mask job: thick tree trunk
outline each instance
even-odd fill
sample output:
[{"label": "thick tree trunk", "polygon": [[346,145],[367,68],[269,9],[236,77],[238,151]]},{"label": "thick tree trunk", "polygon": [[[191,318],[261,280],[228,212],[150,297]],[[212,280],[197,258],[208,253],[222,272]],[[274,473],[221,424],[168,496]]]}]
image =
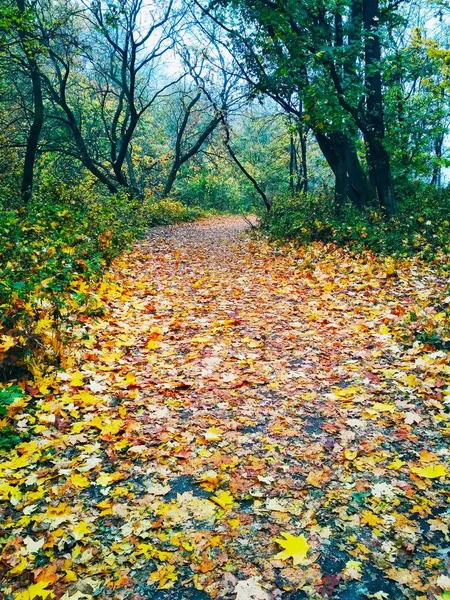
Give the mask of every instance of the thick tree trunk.
[{"label": "thick tree trunk", "polygon": [[366,113],[367,127],[364,134],[368,146],[370,166],[378,196],[379,203],[385,210],[388,217],[394,216],[397,211],[397,204],[394,192],[390,166],[389,156],[384,146],[384,135],[385,137],[383,107],[382,84],[380,67],[381,55],[381,47],[378,30],[379,16],[379,0],[363,0],[363,19],[365,34],[365,81],[367,93],[366,102]]},{"label": "thick tree trunk", "polygon": [[335,178],[335,211],[337,215],[341,214],[347,198],[348,190],[348,180],[344,149],[344,136],[340,133],[336,132],[327,136],[321,133],[316,133],[316,138],[320,148],[328,164],[332,170]]},{"label": "thick tree trunk", "polygon": [[163,194],[164,197],[168,196],[171,192],[177,176],[179,169],[182,165],[177,162],[174,162],[168,175],[164,189]]},{"label": "thick tree trunk", "polygon": [[367,206],[374,206],[376,203],[376,192],[374,188],[370,183],[366,174],[362,167],[356,152],[348,140],[344,145],[344,152],[349,182],[348,185],[348,195],[353,204],[360,209],[362,209]]},{"label": "thick tree trunk", "polygon": [[35,60],[29,60],[31,82],[32,80],[34,110],[33,108],[33,120],[28,135],[24,163],[21,187],[21,198],[26,205],[32,198],[35,165],[37,154],[39,140],[44,120],[44,108],[41,83],[39,72]]},{"label": "thick tree trunk", "polygon": [[[375,191],[370,184],[364,171],[361,166],[356,152],[351,143],[345,135],[338,132],[326,136],[321,133],[316,133],[316,138],[323,154],[335,177],[335,198],[336,210],[338,213],[341,211],[347,196],[353,204],[359,208],[369,205],[373,205],[376,197]],[[345,172],[346,182],[343,181]],[[343,200],[344,190],[346,195]]]},{"label": "thick tree trunk", "polygon": [[307,132],[308,130],[303,121],[304,111],[304,106],[303,101],[300,97],[299,102],[299,124],[298,131],[300,147],[300,158],[301,162],[300,167],[300,173],[297,186],[297,191],[301,191],[306,194],[308,191],[308,177],[307,154]]},{"label": "thick tree trunk", "polygon": [[370,154],[379,202],[381,206],[385,210],[388,217],[396,216],[397,211],[397,202],[395,197],[390,169],[390,162],[388,154],[384,147],[375,140],[370,146]]},{"label": "thick tree trunk", "polygon": [[139,120],[139,116],[135,110],[131,111],[130,121],[126,130],[120,140],[119,149],[116,160],[113,163],[113,169],[116,179],[120,186],[128,187],[128,181],[123,171],[123,167],[125,162],[131,141]]},{"label": "thick tree trunk", "polygon": [[[34,53],[32,47],[28,42],[26,33],[20,29],[19,34],[27,60],[32,87],[33,107],[33,117],[27,139],[21,186],[21,195],[22,201],[26,204],[31,200],[33,191],[34,170],[37,154],[38,145],[44,120],[44,109],[42,87],[38,64]],[[25,12],[25,0],[17,0],[17,5],[19,12],[23,15]]]},{"label": "thick tree trunk", "polygon": [[346,165],[344,156],[339,157],[335,165],[335,210],[336,216],[341,216],[347,199],[348,191],[348,179]]}]

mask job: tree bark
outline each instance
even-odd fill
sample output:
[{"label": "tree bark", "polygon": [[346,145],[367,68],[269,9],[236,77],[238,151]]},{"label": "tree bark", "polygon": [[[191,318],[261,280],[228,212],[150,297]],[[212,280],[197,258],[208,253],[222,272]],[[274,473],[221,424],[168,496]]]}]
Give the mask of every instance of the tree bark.
[{"label": "tree bark", "polygon": [[296,159],[296,150],[294,140],[294,136],[292,132],[290,132],[289,149],[289,187],[292,198],[295,194],[294,176],[297,172]]},{"label": "tree bark", "polygon": [[[35,52],[27,41],[27,34],[19,27],[19,35],[27,61],[32,86],[33,108],[33,119],[28,133],[25,154],[21,186],[21,197],[24,204],[26,204],[32,199],[33,190],[34,172],[38,146],[41,132],[44,121],[44,108],[41,79]],[[23,17],[26,9],[25,4],[25,0],[17,0],[17,8]]]},{"label": "tree bark", "polygon": [[365,172],[362,167],[357,154],[351,143],[347,140],[344,144],[344,152],[349,182],[348,187],[348,194],[350,199],[355,206],[360,209],[369,206],[374,206],[376,203],[376,193],[375,189],[371,184]]},{"label": "tree bark", "polygon": [[[353,204],[360,209],[368,205],[373,205],[376,197],[375,191],[370,184],[364,171],[359,161],[357,154],[350,141],[344,133],[336,132],[327,135],[316,132],[316,139],[323,154],[335,177],[335,204],[337,214],[341,211],[347,198],[348,197]],[[344,184],[344,173],[346,180]]]},{"label": "tree bark", "polygon": [[302,126],[302,128],[299,135],[300,139],[301,163],[301,179],[299,182],[298,191],[302,191],[307,194],[309,185],[308,178],[307,152],[307,142],[306,138],[307,134]]},{"label": "tree bark", "polygon": [[363,132],[368,146],[370,164],[380,205],[384,208],[388,217],[394,216],[397,211],[397,206],[391,173],[389,156],[384,146],[384,136],[385,138],[382,85],[380,66],[381,56],[381,47],[378,29],[379,17],[379,0],[363,0],[363,18],[365,37],[365,68],[366,102],[366,116],[367,126]]}]

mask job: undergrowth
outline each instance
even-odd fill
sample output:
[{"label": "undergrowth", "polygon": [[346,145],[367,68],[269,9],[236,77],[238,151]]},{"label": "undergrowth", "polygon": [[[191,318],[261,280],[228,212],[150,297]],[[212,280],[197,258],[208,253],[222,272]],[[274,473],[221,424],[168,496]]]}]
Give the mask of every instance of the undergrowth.
[{"label": "undergrowth", "polygon": [[21,370],[33,372],[33,365],[58,360],[63,335],[75,314],[100,311],[100,303],[92,292],[94,283],[101,279],[105,269],[116,256],[135,239],[143,235],[147,226],[148,203],[130,199],[123,194],[104,196],[88,186],[45,185],[27,207],[4,207],[0,214],[0,379],[6,380],[20,375]]},{"label": "undergrowth", "polygon": [[381,212],[371,208],[361,211],[350,205],[345,206],[340,217],[336,216],[332,198],[319,194],[315,195],[311,194],[294,197],[279,197],[274,200],[272,211],[263,218],[263,226],[272,237],[294,239],[306,244],[316,241],[331,243],[357,251],[368,250],[387,255],[411,255],[419,253],[425,258],[432,258],[437,251],[450,253],[450,189],[436,189],[430,186],[417,186],[413,189],[404,190],[400,195],[398,216],[390,220],[386,220]]},{"label": "undergrowth", "polygon": [[11,410],[11,405],[14,403],[16,409],[20,405],[20,401],[24,395],[22,389],[16,385],[12,385],[0,390],[0,450],[9,450],[28,437],[26,433],[19,432],[12,418]]},{"label": "undergrowth", "polygon": [[150,226],[165,225],[181,222],[189,222],[206,217],[208,213],[198,207],[190,207],[177,200],[167,198],[151,203],[148,212],[148,222]]}]

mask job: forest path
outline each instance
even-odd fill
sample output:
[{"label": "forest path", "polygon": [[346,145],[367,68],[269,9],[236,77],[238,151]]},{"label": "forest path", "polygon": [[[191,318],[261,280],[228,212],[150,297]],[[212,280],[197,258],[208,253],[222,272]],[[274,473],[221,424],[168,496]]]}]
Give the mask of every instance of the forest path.
[{"label": "forest path", "polygon": [[[244,219],[229,217],[151,230],[148,239],[116,261],[99,293],[108,306],[104,316],[88,319],[78,332],[79,341],[61,376],[57,395],[37,401],[38,437],[20,449],[19,463],[0,465],[11,486],[21,485],[21,497],[7,510],[8,534],[14,539],[2,563],[9,571],[6,591],[19,600],[33,598],[39,584],[44,596],[76,600],[91,598],[170,599],[218,597],[241,600],[298,599],[433,598],[447,587],[449,524],[447,473],[448,451],[448,405],[442,392],[449,381],[448,355],[422,345],[401,344],[410,311],[420,325],[440,312],[434,304],[446,286],[434,270],[409,261],[397,264],[370,256],[355,258],[340,250],[281,248],[247,236]],[[14,595],[13,590],[31,589],[27,596]]]}]

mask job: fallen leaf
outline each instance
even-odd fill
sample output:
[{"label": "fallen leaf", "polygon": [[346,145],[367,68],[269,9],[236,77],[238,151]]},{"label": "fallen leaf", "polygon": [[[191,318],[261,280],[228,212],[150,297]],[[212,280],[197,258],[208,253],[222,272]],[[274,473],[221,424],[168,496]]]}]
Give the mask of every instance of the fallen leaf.
[{"label": "fallen leaf", "polygon": [[210,500],[218,505],[225,510],[232,507],[234,503],[234,499],[232,495],[227,491],[219,490],[215,495],[210,497]]},{"label": "fallen leaf", "polygon": [[441,464],[438,464],[425,467],[416,467],[414,466],[410,467],[411,472],[423,478],[427,478],[431,479],[446,476],[447,472],[446,467]]},{"label": "fallen leaf", "polygon": [[279,538],[275,540],[284,550],[275,555],[273,558],[281,560],[292,558],[294,566],[305,562],[310,545],[304,535],[294,536],[287,532],[282,532],[279,534],[286,539]]}]

